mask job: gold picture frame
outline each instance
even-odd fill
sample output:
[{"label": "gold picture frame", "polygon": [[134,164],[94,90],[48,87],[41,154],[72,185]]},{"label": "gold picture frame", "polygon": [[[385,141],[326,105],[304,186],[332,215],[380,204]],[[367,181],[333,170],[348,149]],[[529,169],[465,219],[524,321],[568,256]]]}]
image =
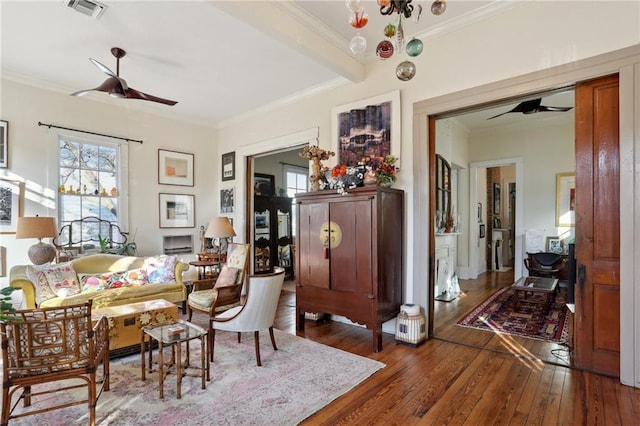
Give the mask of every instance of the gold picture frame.
[{"label": "gold picture frame", "polygon": [[575,227],[575,211],[576,207],[575,192],[575,173],[571,172],[565,173],[557,173],[556,178],[556,226],[561,227]]}]

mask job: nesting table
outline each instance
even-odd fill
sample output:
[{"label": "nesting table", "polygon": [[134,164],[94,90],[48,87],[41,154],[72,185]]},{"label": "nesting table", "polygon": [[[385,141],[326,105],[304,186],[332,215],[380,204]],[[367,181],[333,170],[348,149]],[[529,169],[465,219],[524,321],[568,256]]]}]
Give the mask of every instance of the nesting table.
[{"label": "nesting table", "polygon": [[[182,378],[187,375],[187,369],[194,369],[199,370],[199,374],[191,374],[194,376],[201,377],[202,389],[206,389],[206,381],[210,381],[210,365],[206,341],[207,331],[196,325],[183,320],[179,320],[175,322],[151,325],[141,329],[141,371],[142,381],[146,380],[145,352],[148,348],[148,356],[149,360],[148,372],[152,372],[153,362],[152,358],[153,348],[153,340],[158,341],[158,353],[157,360],[159,379],[159,397],[164,399],[164,380],[169,373],[174,371],[176,375],[176,398],[181,399],[181,390]],[[190,366],[190,356],[189,341],[199,338],[201,347],[200,366]],[[164,350],[167,346],[171,348],[171,357],[168,362],[164,360]],[[183,361],[183,343],[186,347],[186,355]]]}]

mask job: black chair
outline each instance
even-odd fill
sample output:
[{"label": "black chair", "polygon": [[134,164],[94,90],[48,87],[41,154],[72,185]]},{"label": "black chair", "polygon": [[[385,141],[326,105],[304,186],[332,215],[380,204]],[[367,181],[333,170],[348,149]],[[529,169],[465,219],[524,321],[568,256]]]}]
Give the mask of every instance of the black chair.
[{"label": "black chair", "polygon": [[524,259],[525,266],[529,272],[530,277],[531,276],[558,278],[558,275],[562,268],[564,260],[563,256],[559,254],[547,252],[541,252],[537,253],[527,253],[528,257]]}]

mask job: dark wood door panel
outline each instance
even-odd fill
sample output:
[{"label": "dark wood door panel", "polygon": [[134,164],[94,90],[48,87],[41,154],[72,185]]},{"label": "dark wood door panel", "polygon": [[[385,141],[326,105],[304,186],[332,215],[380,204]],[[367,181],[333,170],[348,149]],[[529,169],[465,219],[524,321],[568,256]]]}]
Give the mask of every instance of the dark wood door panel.
[{"label": "dark wood door panel", "polygon": [[301,204],[299,209],[300,219],[299,217],[300,228],[298,236],[298,243],[300,247],[298,259],[299,263],[298,268],[299,281],[305,285],[315,286],[325,288],[329,288],[329,259],[325,252],[323,242],[321,238],[320,231],[322,224],[327,222],[329,216],[327,206],[322,204]]}]

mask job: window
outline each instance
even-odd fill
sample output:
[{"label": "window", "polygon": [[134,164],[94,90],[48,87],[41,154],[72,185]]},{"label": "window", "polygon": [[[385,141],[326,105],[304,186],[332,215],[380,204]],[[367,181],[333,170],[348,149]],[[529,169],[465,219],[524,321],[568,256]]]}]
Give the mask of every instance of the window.
[{"label": "window", "polygon": [[[295,193],[308,192],[308,182],[309,184],[308,170],[296,167],[286,166],[285,169],[285,173],[287,196],[292,198],[292,223],[296,225]],[[296,234],[296,226],[292,226],[293,238]]]},{"label": "window", "polygon": [[[59,185],[59,229],[68,224],[73,220],[78,220],[89,216],[93,216],[119,226],[121,230],[126,222],[126,206],[122,204],[126,197],[126,179],[123,179],[123,169],[127,162],[127,146],[123,144],[103,142],[98,143],[94,142],[90,143],[66,138],[61,138],[59,142],[59,172],[60,176]],[[72,239],[76,241],[92,239],[97,241],[99,236],[106,238],[105,234],[100,236],[100,228],[88,226],[82,229],[75,229]],[[68,243],[68,235],[64,235],[59,243],[64,244]]]}]

